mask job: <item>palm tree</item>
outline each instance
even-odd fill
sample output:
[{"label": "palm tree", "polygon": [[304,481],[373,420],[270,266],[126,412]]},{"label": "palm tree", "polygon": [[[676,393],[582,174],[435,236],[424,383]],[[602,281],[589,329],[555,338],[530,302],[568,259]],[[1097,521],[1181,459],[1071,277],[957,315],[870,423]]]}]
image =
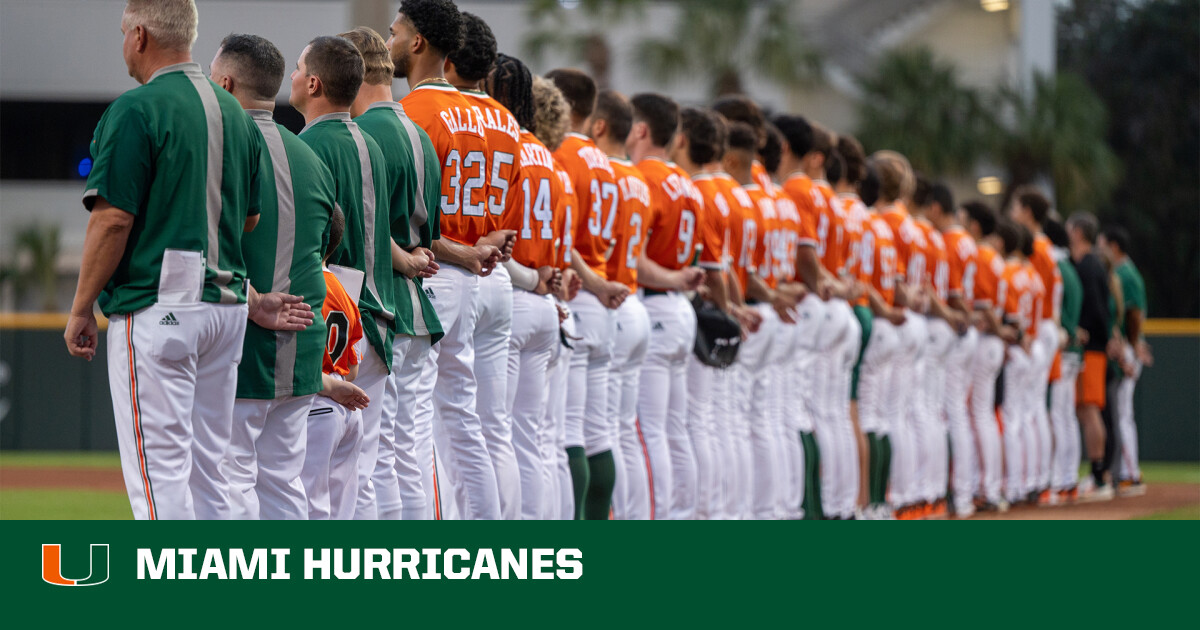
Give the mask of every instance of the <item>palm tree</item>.
[{"label": "palm tree", "polygon": [[874,71],[858,80],[862,91],[858,108],[858,136],[865,146],[875,149],[892,149],[906,155],[916,169],[934,175],[969,173],[977,161],[986,154],[993,127],[992,119],[985,107],[985,99],[979,91],[961,83],[955,66],[936,59],[928,48],[889,51],[883,55]]},{"label": "palm tree", "polygon": [[29,226],[19,231],[14,238],[13,257],[12,261],[0,269],[0,283],[11,283],[18,300],[32,287],[37,287],[41,295],[41,310],[48,312],[57,311],[57,300],[58,278],[57,266],[60,249],[60,228],[56,225],[52,226]]},{"label": "palm tree", "polygon": [[[555,52],[564,53],[574,62],[585,62],[591,75],[602,88],[609,86],[612,54],[606,34],[611,27],[629,17],[640,15],[648,0],[528,0],[527,11],[530,22],[534,27],[523,42],[524,53],[532,64],[540,64],[548,54]],[[572,10],[578,10],[583,19],[573,19]],[[582,30],[575,28],[580,24],[586,27]]]},{"label": "palm tree", "polygon": [[778,84],[790,87],[812,82],[819,76],[819,56],[804,43],[792,11],[793,2],[786,0],[691,0],[676,2],[680,12],[673,34],[666,38],[650,38],[640,43],[638,52],[651,76],[666,83],[680,78],[708,75],[712,96],[743,92],[745,72],[749,71]]},{"label": "palm tree", "polygon": [[1054,76],[1037,76],[1028,95],[1012,89],[1000,89],[996,96],[996,106],[1010,123],[1000,128],[995,146],[998,160],[1009,170],[1009,184],[1005,200],[1017,186],[1033,182],[1041,176],[1048,176],[1054,183],[1058,209],[1064,214],[1083,209],[1093,210],[1107,201],[1120,180],[1120,162],[1106,141],[1108,114],[1103,102],[1080,76],[1069,73],[1059,73]]}]

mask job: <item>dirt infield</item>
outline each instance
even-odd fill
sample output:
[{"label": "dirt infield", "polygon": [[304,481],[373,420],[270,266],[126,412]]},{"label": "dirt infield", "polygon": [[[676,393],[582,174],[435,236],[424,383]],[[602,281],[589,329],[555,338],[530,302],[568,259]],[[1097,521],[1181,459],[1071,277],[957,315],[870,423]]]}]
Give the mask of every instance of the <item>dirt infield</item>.
[{"label": "dirt infield", "polygon": [[57,467],[39,467],[5,466],[0,468],[0,488],[7,489],[75,489],[125,492],[125,486],[120,468],[80,467],[63,468]]},{"label": "dirt infield", "polygon": [[1127,520],[1200,503],[1200,486],[1193,484],[1149,484],[1145,495],[1138,497],[1120,497],[1108,502],[1086,503],[1051,508],[1023,507],[1015,508],[1004,514],[984,514],[976,516],[971,520]]}]

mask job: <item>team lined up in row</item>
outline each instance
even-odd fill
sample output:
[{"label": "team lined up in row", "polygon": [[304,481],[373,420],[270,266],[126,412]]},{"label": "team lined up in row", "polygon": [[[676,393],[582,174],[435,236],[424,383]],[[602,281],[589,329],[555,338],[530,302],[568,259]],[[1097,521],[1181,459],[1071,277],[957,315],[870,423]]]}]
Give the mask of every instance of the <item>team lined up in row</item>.
[{"label": "team lined up in row", "polygon": [[[857,142],[788,114],[767,119],[751,100],[729,96],[706,108],[682,108],[662,95],[602,92],[579,70],[558,70],[537,78],[517,59],[499,54],[488,25],[445,0],[404,0],[386,41],[368,27],[311,41],[292,72],[291,101],[308,123],[298,137],[270,121],[284,66],[279,50],[259,36],[231,35],[211,65],[219,116],[234,99],[248,111],[261,145],[261,172],[250,177],[245,237],[223,194],[214,217],[210,185],[207,235],[221,235],[220,257],[202,242],[203,290],[181,301],[171,261],[180,247],[146,226],[130,236],[133,264],[109,281],[110,371],[126,480],[136,517],[222,518],[884,518],[941,512],[951,486],[957,514],[1055,489],[1070,494],[1080,453],[1072,408],[1073,368],[1060,327],[1063,257],[1037,232],[1050,207],[1036,191],[1017,194],[1010,223],[976,202],[958,212],[945,185],[919,185],[904,157],[885,150],[868,159]],[[179,359],[164,355],[174,335],[198,358],[187,367],[202,376],[206,342],[174,327],[141,329],[153,351],[137,351],[134,316],[153,309],[152,322],[194,304],[234,302],[238,280],[248,277],[251,324],[223,314],[219,330],[246,331],[236,369],[236,400],[229,380],[186,378],[193,400],[157,382],[178,377]],[[139,216],[165,216],[151,201],[114,202],[140,162],[105,129],[128,125],[137,93],[167,100],[173,72],[193,84],[212,130],[213,112],[191,68],[166,68],[113,105],[98,128],[90,195]],[[698,309],[743,331],[715,342],[739,346],[736,354],[695,352]],[[164,252],[161,265],[136,270],[139,250]],[[1004,365],[1003,440],[993,389]],[[305,315],[288,292],[322,315],[313,326],[294,323]],[[391,97],[392,76],[407,79],[412,91],[397,103]],[[167,439],[183,418],[188,441]],[[1055,381],[1054,414],[1042,401]],[[192,168],[160,151],[168,168]],[[226,123],[225,163],[232,144]]]}]

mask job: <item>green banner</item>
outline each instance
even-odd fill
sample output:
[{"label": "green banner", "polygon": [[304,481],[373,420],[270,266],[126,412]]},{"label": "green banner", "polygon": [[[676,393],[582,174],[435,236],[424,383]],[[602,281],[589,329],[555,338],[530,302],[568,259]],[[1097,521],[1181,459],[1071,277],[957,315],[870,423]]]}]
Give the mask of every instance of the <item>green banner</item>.
[{"label": "green banner", "polygon": [[459,627],[471,622],[521,627],[645,626],[753,627],[766,622],[795,627],[822,624],[1008,625],[1062,618],[1076,624],[1091,619],[1107,624],[1194,620],[1194,598],[1200,586],[1200,538],[1197,523],[956,523],[822,523],[818,522],[624,523],[194,523],[0,522],[2,589],[8,627],[60,627],[73,620],[144,625],[242,627],[255,623],[348,626],[376,619],[398,628],[414,622]]}]

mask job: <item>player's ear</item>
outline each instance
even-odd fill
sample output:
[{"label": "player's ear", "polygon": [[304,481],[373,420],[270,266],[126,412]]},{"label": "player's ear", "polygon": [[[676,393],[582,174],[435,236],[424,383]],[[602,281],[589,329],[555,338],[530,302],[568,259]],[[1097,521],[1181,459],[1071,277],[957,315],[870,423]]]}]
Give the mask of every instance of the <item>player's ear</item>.
[{"label": "player's ear", "polygon": [[137,53],[144,53],[148,45],[148,33],[146,29],[143,25],[138,25],[134,27],[135,43],[135,49]]},{"label": "player's ear", "polygon": [[323,88],[320,78],[314,75],[308,75],[306,84],[308,97],[319,97],[323,89]]},{"label": "player's ear", "polygon": [[234,87],[234,81],[231,75],[223,75],[217,83],[220,87],[231,94],[233,93]]},{"label": "player's ear", "polygon": [[590,138],[601,138],[608,130],[607,121],[602,119],[593,119],[589,131]]},{"label": "player's ear", "polygon": [[419,54],[424,51],[428,43],[420,33],[414,33],[414,35],[410,41],[410,53],[415,54]]}]

